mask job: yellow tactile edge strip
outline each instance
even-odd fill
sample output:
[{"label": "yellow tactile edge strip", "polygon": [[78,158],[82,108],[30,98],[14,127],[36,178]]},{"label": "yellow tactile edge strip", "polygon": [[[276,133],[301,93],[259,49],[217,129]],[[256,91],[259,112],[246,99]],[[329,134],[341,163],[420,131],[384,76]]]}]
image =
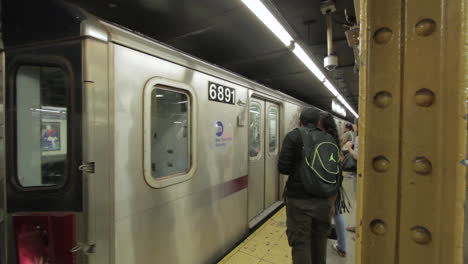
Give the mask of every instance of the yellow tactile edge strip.
[{"label": "yellow tactile edge strip", "polygon": [[286,215],[285,208],[283,207],[260,227],[220,261],[218,264],[291,264],[291,259],[290,248],[288,244],[285,232],[286,230]]}]

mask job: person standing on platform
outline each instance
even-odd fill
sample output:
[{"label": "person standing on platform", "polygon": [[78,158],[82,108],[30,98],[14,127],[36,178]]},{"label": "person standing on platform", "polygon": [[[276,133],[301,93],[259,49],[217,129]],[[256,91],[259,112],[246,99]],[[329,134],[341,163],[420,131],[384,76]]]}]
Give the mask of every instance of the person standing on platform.
[{"label": "person standing on platform", "polygon": [[345,130],[341,138],[341,143],[340,147],[343,149],[344,147],[346,152],[347,151],[346,143],[351,142],[353,142],[354,138],[354,132],[353,125],[350,123],[346,123],[345,126]]},{"label": "person standing on platform", "polygon": [[[342,257],[346,257],[346,251],[347,247],[346,242],[346,235],[345,224],[343,215],[344,211],[341,204],[337,201],[335,204],[335,213],[333,216],[333,220],[335,224],[337,240],[337,242],[332,245],[333,248],[338,255]],[[330,113],[326,112],[321,112],[318,127],[333,136],[338,145],[339,141],[340,143],[339,139],[337,127],[333,117]],[[339,192],[345,192],[342,188]],[[348,129],[348,133],[352,130]]]},{"label": "person standing on platform", "polygon": [[[349,152],[356,162],[357,164],[358,159],[359,147],[359,143],[358,124],[358,119],[356,118],[354,123],[354,127],[355,135],[353,143],[351,144],[349,148]],[[352,227],[347,227],[346,230],[353,233],[356,231],[355,226],[350,226]],[[356,177],[353,181],[354,191],[356,194],[357,188],[356,189],[357,181]],[[353,174],[356,175],[356,172]],[[354,241],[354,236],[353,239]]]},{"label": "person standing on platform", "polygon": [[[327,238],[331,224],[331,217],[334,213],[336,195],[342,182],[340,163],[340,150],[332,136],[317,127],[320,118],[319,111],[313,108],[307,108],[300,114],[300,127],[289,132],[284,139],[278,162],[278,172],[289,176],[285,190],[285,197],[287,221],[287,234],[288,242],[292,249],[293,264],[326,264]],[[315,159],[310,156],[312,154],[319,159]],[[320,160],[321,164],[315,161]]]}]

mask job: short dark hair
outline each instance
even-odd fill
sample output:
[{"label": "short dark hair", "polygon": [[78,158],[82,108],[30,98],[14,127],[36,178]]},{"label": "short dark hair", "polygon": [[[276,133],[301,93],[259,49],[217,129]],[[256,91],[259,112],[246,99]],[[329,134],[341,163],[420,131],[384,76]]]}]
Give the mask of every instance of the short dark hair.
[{"label": "short dark hair", "polygon": [[306,125],[310,124],[317,125],[318,121],[319,121],[320,115],[318,110],[314,108],[306,108],[301,112],[300,117],[300,123],[301,121],[302,125]]},{"label": "short dark hair", "polygon": [[345,127],[349,130],[351,131],[355,130],[353,128],[353,125],[349,123],[346,123]]}]

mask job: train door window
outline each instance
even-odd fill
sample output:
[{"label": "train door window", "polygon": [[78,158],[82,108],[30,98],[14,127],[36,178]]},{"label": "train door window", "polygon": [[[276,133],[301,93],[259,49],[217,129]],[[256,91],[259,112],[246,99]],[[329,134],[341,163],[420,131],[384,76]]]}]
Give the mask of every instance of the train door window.
[{"label": "train door window", "polygon": [[262,142],[262,131],[261,125],[262,127],[261,120],[262,110],[260,104],[256,102],[251,102],[250,107],[250,112],[249,110],[250,115],[249,132],[249,158],[258,158],[261,156]]},{"label": "train door window", "polygon": [[269,153],[272,154],[276,153],[278,148],[278,109],[276,106],[272,106],[269,108],[268,117],[268,130],[269,140],[268,138],[269,146]]},{"label": "train door window", "polygon": [[188,94],[182,91],[159,87],[151,91],[151,174],[153,178],[157,179],[186,174],[190,168],[190,107],[190,98]]},{"label": "train door window", "polygon": [[68,108],[67,93],[67,75],[61,68],[44,66],[19,66],[16,75],[16,113],[17,125],[16,129],[17,161],[17,175],[19,184],[23,187],[36,187],[59,186],[65,183],[67,175],[67,138],[68,134],[67,125],[67,112]]}]

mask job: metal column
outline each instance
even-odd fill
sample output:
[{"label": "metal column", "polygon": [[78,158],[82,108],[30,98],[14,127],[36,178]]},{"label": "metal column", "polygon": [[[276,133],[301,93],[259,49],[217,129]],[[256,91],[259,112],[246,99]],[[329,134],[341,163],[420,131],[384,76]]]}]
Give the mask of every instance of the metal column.
[{"label": "metal column", "polygon": [[465,183],[465,168],[461,161],[466,159],[466,93],[468,69],[467,65],[466,24],[466,0],[416,0],[412,1],[392,0],[361,0],[360,9],[361,32],[360,113],[361,118],[359,125],[360,151],[358,181],[359,201],[357,245],[357,263],[364,264],[462,263]]}]

